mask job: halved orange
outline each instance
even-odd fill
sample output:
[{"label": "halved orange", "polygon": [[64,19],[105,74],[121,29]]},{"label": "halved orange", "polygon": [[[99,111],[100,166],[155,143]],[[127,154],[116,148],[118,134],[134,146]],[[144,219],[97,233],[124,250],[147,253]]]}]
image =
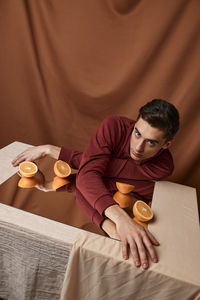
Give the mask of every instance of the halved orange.
[{"label": "halved orange", "polygon": [[19,187],[24,188],[30,188],[34,187],[37,183],[35,178],[31,178],[23,177],[19,180],[18,185]]},{"label": "halved orange", "polygon": [[122,194],[122,193],[118,191],[113,195],[113,199],[118,203],[121,208],[124,208],[129,207],[129,206],[132,202],[133,199],[131,195],[127,194]]},{"label": "halved orange", "polygon": [[142,222],[146,222],[150,221],[153,217],[153,212],[149,206],[144,202],[140,200],[139,200],[135,202],[133,206],[133,213],[134,215],[138,220]]},{"label": "halved orange", "polygon": [[139,224],[144,227],[147,227],[147,223],[142,222],[140,221],[135,217],[132,219]]},{"label": "halved orange", "polygon": [[32,177],[37,173],[38,169],[37,165],[34,163],[29,161],[25,161],[19,164],[19,170],[20,174],[24,177]]},{"label": "halved orange", "polygon": [[63,178],[56,176],[55,176],[52,183],[52,188],[55,190],[62,186],[66,185],[66,184],[70,183],[70,181],[64,178]]},{"label": "halved orange", "polygon": [[134,190],[134,186],[126,183],[116,182],[117,189],[122,193],[125,194],[127,194],[133,191]]},{"label": "halved orange", "polygon": [[70,175],[71,173],[71,169],[69,165],[67,165],[69,164],[61,160],[59,160],[55,162],[54,166],[54,170],[55,174],[59,177],[64,178]]}]

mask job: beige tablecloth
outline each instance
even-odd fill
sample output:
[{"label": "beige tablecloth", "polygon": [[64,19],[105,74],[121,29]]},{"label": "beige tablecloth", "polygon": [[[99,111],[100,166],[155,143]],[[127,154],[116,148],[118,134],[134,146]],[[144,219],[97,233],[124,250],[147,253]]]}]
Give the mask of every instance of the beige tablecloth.
[{"label": "beige tablecloth", "polygon": [[110,299],[121,300],[147,300],[151,299],[156,300],[172,300],[176,299],[179,300],[200,299],[200,286],[171,277],[161,273],[159,264],[151,264],[150,268],[148,271],[135,267],[131,258],[125,261],[121,257],[120,243],[114,240],[99,236],[84,233],[79,236],[72,249],[66,272],[61,296],[61,300],[94,300],[106,300]]},{"label": "beige tablecloth", "polygon": [[60,299],[60,294],[72,244],[75,240],[77,235],[81,230],[77,228],[56,222],[9,206],[0,203],[0,298],[7,300],[55,300]]}]

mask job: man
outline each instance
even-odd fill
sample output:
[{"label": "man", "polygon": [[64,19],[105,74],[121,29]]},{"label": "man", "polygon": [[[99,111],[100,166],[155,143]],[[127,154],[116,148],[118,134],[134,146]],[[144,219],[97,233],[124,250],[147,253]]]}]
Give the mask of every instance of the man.
[{"label": "man", "polygon": [[[157,262],[158,259],[153,245],[160,245],[148,230],[139,225],[129,217],[127,213],[113,200],[113,195],[116,191],[116,181],[132,184],[136,187],[133,192],[134,196],[147,202],[151,200],[155,181],[170,175],[173,170],[173,159],[168,149],[179,127],[179,116],[178,112],[174,106],[168,102],[160,99],[155,99],[140,108],[136,122],[125,117],[108,117],[104,119],[86,147],[83,153],[53,146],[44,146],[34,147],[25,151],[13,161],[14,167],[24,160],[34,160],[42,157],[46,155],[67,161],[72,168],[78,169],[78,173],[75,181],[74,174],[71,178],[72,184],[58,189],[58,191],[67,190],[75,190],[77,202],[89,218],[106,232],[109,236],[121,239],[123,259],[128,259],[128,247],[130,248],[130,252],[137,267],[141,265],[144,269],[148,268],[148,260],[146,250],[149,254],[153,262]],[[37,186],[39,188],[46,191],[52,190],[48,182]]]}]

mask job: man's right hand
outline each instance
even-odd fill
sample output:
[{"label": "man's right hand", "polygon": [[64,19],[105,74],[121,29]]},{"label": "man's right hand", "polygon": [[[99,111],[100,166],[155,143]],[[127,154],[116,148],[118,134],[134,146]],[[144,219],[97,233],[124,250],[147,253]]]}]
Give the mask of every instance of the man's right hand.
[{"label": "man's right hand", "polygon": [[21,162],[26,161],[34,161],[38,159],[40,159],[48,155],[53,158],[58,159],[60,151],[60,149],[62,148],[51,145],[43,145],[39,146],[31,147],[21,153],[15,158],[13,159],[12,163],[13,167],[14,167],[18,166]]},{"label": "man's right hand", "polygon": [[156,263],[158,260],[156,252],[153,245],[158,246],[159,244],[155,237],[150,233],[148,229],[145,228],[138,224],[129,217],[128,214],[117,205],[114,205],[107,208],[104,213],[110,219],[116,224],[116,229],[122,244],[122,255],[124,259],[128,259],[129,255],[128,254],[128,247],[129,247],[131,255],[133,258],[136,267],[142,266],[145,269],[147,269],[149,265],[148,262],[148,258],[146,250],[150,256],[151,260]]}]

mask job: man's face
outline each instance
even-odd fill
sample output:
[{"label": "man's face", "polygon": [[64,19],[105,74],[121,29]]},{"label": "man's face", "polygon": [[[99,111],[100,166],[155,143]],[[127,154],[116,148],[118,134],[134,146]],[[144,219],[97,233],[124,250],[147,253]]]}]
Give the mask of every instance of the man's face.
[{"label": "man's face", "polygon": [[171,141],[166,142],[166,140],[164,137],[164,132],[158,129],[153,127],[147,122],[141,118],[139,118],[139,119],[136,123],[131,136],[130,145],[130,156],[135,160],[144,160],[154,156],[158,153],[161,148],[168,148],[171,143]]}]

